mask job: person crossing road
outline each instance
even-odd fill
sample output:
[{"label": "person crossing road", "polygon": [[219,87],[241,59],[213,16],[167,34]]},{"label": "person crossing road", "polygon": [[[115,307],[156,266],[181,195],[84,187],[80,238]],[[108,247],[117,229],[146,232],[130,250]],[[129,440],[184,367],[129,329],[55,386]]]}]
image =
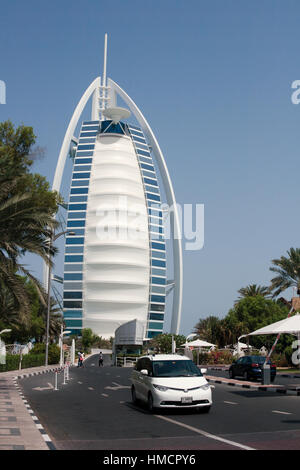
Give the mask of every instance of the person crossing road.
[{"label": "person crossing road", "polygon": [[103,366],[103,356],[102,352],[100,352],[99,357],[99,367]]},{"label": "person crossing road", "polygon": [[84,353],[79,351],[78,354],[78,363],[77,367],[84,367],[83,364],[84,357]]}]

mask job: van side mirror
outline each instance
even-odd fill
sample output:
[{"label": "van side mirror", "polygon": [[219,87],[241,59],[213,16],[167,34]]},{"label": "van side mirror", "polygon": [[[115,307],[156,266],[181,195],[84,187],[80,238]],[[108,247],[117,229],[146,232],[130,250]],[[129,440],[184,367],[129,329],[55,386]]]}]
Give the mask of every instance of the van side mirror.
[{"label": "van side mirror", "polygon": [[142,375],[148,375],[148,370],[146,369],[142,369],[141,372]]},{"label": "van side mirror", "polygon": [[205,368],[201,368],[201,370],[200,368],[201,372],[203,375],[207,373],[207,369]]}]

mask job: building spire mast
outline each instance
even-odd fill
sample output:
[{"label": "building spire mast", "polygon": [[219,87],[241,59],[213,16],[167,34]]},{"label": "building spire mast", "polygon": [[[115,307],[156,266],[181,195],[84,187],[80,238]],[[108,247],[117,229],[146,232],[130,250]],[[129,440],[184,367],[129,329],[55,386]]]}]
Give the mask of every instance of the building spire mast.
[{"label": "building spire mast", "polygon": [[107,37],[107,33],[105,33],[104,42],[104,55],[103,66],[103,70],[102,81],[100,78],[100,110],[99,108],[100,114],[100,120],[104,120],[103,111],[105,110],[107,101],[108,100],[107,91]]},{"label": "building spire mast", "polygon": [[106,78],[107,60],[107,33],[105,33],[104,42],[104,56],[103,69],[103,73],[102,86],[105,87],[106,87]]}]

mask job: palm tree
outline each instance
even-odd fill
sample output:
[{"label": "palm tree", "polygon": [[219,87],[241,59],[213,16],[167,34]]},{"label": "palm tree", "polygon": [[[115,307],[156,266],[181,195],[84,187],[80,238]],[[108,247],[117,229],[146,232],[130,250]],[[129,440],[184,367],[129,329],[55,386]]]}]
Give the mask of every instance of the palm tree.
[{"label": "palm tree", "polygon": [[[0,310],[1,314],[0,321],[0,329],[8,327],[13,328],[13,337],[20,341],[26,341],[34,336],[37,342],[42,342],[45,336],[47,311],[47,293],[42,285],[38,284],[38,290],[35,283],[30,279],[17,275],[18,280],[22,284],[26,291],[27,295],[26,302],[29,298],[30,315],[20,315],[20,308],[16,299],[12,293],[4,283],[0,284]],[[55,299],[51,296],[50,303],[50,322],[49,326],[50,340],[56,338],[60,333],[63,320],[62,312]]]},{"label": "palm tree", "polygon": [[194,328],[194,333],[196,333],[200,338],[219,346],[223,346],[226,344],[227,334],[224,322],[224,320],[212,315],[204,319],[200,319]]},{"label": "palm tree", "polygon": [[[63,323],[63,318],[61,310],[57,304],[56,300],[51,296],[50,304],[50,308],[49,329],[49,335],[51,340],[59,336],[61,330],[61,326]],[[47,311],[47,307],[46,303],[40,302],[39,316],[43,317],[43,324],[46,325]],[[47,297],[45,293],[45,301]]]},{"label": "palm tree", "polygon": [[254,284],[250,284],[244,288],[239,289],[237,293],[241,294],[238,299],[235,303],[238,303],[242,298],[249,297],[262,296],[266,298],[270,298],[271,297],[270,288],[268,287]]},{"label": "palm tree", "polygon": [[[18,272],[22,273],[29,277],[34,283],[37,289],[39,289],[39,285],[37,281],[19,260],[27,251],[40,256],[49,264],[49,241],[52,231],[57,224],[50,212],[45,208],[33,205],[33,201],[29,192],[21,194],[13,194],[19,178],[15,180],[1,185],[0,200],[0,284],[10,291],[18,305],[21,316],[26,316],[29,312],[29,299],[23,282],[17,275]],[[50,256],[54,254],[55,250],[51,249]]]},{"label": "palm tree", "polygon": [[[19,307],[15,297],[12,293],[10,289],[8,289],[6,285],[0,282],[0,302],[1,322],[0,329],[7,327],[16,327],[20,320]],[[27,297],[26,300],[27,302]]]},{"label": "palm tree", "polygon": [[273,297],[277,296],[282,292],[291,287],[296,287],[298,296],[300,293],[300,248],[291,248],[287,251],[288,257],[283,256],[279,259],[272,260],[272,264],[275,266],[270,267],[270,271],[272,271],[278,275],[271,280],[271,285],[270,290],[273,291]]},{"label": "palm tree", "polygon": [[[54,248],[49,249],[51,235],[57,224],[54,218],[60,198],[58,194],[49,190],[49,184],[43,176],[28,172],[33,162],[33,146],[36,138],[31,127],[21,126],[15,129],[10,120],[0,124],[0,258],[0,296],[4,299],[10,294],[20,315],[20,320],[24,323],[30,311],[30,299],[23,280],[18,274],[24,274],[33,281],[42,301],[43,297],[38,281],[31,274],[21,261],[22,256],[26,253],[30,253],[40,256],[49,264],[51,257],[55,252]],[[5,313],[0,312],[0,320]]]}]

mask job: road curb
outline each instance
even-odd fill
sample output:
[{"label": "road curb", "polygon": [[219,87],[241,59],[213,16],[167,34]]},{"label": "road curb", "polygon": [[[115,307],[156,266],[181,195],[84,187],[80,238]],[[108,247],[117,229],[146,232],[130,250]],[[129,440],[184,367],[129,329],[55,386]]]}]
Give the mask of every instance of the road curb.
[{"label": "road curb", "polygon": [[[16,377],[12,379],[15,386],[27,410],[37,428],[41,434],[43,438],[49,449],[50,450],[56,450],[56,449],[51,439],[45,430],[40,421],[36,416],[32,409],[31,409],[29,404],[22,392],[22,391],[17,382],[17,377]],[[36,372],[34,375],[38,375]]]},{"label": "road curb", "polygon": [[47,373],[56,371],[57,370],[61,368],[59,366],[39,371],[33,372],[28,373],[19,375],[12,376],[12,378],[17,380],[25,378],[30,377]]},{"label": "road curb", "polygon": [[220,380],[220,378],[207,378],[206,376],[206,380],[209,382],[220,384],[224,384],[230,386],[235,386],[248,389],[252,389],[266,392],[270,391],[286,395],[293,395],[300,396],[300,388],[299,390],[295,389],[295,390],[292,389],[290,390],[286,388],[282,388],[263,386],[256,385],[244,384],[233,382],[231,382],[227,380]]}]

